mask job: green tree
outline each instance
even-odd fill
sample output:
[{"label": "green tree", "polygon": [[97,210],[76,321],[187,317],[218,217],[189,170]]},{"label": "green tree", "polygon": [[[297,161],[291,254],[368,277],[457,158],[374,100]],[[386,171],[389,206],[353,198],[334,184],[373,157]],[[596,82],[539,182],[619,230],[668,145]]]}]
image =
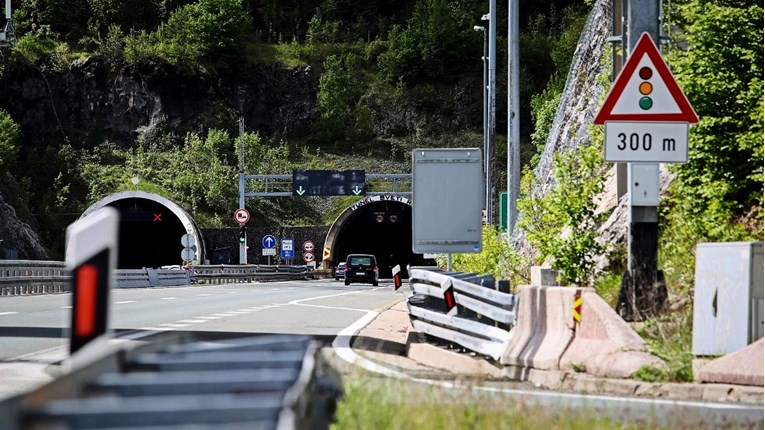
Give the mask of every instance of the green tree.
[{"label": "green tree", "polygon": [[475,20],[480,14],[458,2],[450,2],[446,0],[422,0],[415,4],[414,12],[405,29],[395,24],[391,29],[388,37],[387,50],[378,57],[379,67],[384,78],[390,83],[395,84],[399,82],[414,83],[426,80],[451,80],[468,68],[476,70],[481,62],[471,61],[476,52],[480,52],[481,41],[472,29]]},{"label": "green tree", "polygon": [[0,173],[4,172],[15,163],[19,152],[20,136],[20,131],[19,126],[10,116],[5,110],[0,109]]},{"label": "green tree", "polygon": [[150,61],[160,57],[172,64],[196,67],[201,60],[211,61],[216,59],[240,56],[252,32],[251,19],[242,6],[242,0],[200,0],[175,9],[170,15],[168,20],[151,33],[144,31],[135,33],[126,43],[126,56],[131,63]]},{"label": "green tree", "polygon": [[[761,2],[753,1],[732,2],[725,0],[684,0],[674,4],[679,8],[675,17],[684,30],[681,36],[688,49],[673,50],[670,64],[680,85],[700,118],[699,124],[691,128],[688,163],[675,165],[679,181],[674,187],[674,194],[687,219],[693,216],[699,228],[697,234],[712,240],[742,240],[747,236],[761,239],[762,229],[763,182],[763,7]],[[728,225],[735,222],[750,232],[743,236],[739,233],[731,236]]]},{"label": "green tree", "polygon": [[330,142],[345,139],[367,141],[372,135],[372,124],[371,111],[360,98],[363,93],[359,82],[348,64],[348,56],[343,59],[333,55],[326,59],[324,65],[325,70],[320,79],[317,97],[321,114],[320,127],[324,140]]}]

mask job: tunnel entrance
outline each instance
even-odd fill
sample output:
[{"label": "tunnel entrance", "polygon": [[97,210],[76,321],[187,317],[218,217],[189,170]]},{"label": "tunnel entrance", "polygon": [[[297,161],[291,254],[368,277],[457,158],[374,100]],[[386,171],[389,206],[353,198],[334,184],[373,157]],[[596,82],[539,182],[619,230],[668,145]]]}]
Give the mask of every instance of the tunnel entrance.
[{"label": "tunnel entrance", "polygon": [[[111,206],[118,210],[120,216],[119,231],[118,269],[138,269],[146,267],[156,268],[169,265],[198,264],[204,260],[204,241],[195,224],[185,211],[170,201],[159,195],[137,191],[129,191],[112,195],[91,206],[81,217],[85,217],[104,206]],[[191,259],[184,259],[182,255],[184,247],[180,239],[188,233],[196,244],[192,247]]]},{"label": "tunnel entrance", "polygon": [[391,268],[398,264],[404,272],[402,276],[407,277],[406,265],[418,266],[427,263],[422,254],[417,254],[412,251],[412,208],[410,200],[400,196],[388,195],[376,195],[367,197],[351,206],[340,215],[330,228],[325,242],[324,253],[325,264],[333,267],[346,259],[347,255],[355,253],[372,254],[376,256],[380,272],[380,277],[392,277]]}]

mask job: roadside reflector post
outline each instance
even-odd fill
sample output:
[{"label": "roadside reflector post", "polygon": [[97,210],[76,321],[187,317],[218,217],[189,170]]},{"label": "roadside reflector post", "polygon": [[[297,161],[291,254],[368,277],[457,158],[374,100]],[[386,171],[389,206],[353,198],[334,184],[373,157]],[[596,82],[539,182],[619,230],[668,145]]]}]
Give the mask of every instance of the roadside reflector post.
[{"label": "roadside reflector post", "polygon": [[395,265],[392,269],[395,291],[396,291],[402,286],[402,282],[400,272],[401,270],[400,265]]},{"label": "roadside reflector post", "polygon": [[113,284],[113,270],[116,266],[117,256],[117,241],[119,214],[115,208],[104,207],[91,215],[69,226],[67,232],[66,264],[72,275],[72,309],[70,343],[70,354],[73,354],[89,342],[106,333],[108,324],[108,296]]},{"label": "roadside reflector post", "polygon": [[456,300],[453,287],[450,278],[441,283],[445,305],[446,305],[447,315],[452,316],[457,314]]}]

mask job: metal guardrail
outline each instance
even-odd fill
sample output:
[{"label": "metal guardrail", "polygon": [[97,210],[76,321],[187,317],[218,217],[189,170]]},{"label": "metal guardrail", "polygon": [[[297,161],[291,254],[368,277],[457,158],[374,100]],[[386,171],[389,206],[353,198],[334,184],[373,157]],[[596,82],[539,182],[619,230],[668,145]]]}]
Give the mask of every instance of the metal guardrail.
[{"label": "metal guardrail", "polygon": [[[227,265],[202,265],[192,266],[187,270],[161,269],[121,269],[115,271],[115,288],[161,287],[190,285],[194,282],[199,283],[220,284],[241,282],[313,279],[313,269],[309,266]],[[50,261],[0,260],[0,296],[32,295],[71,292],[71,274],[66,268],[64,262]]]},{"label": "metal guardrail", "polygon": [[[516,296],[509,293],[509,286],[505,287],[507,293],[495,289],[495,281],[492,275],[482,276],[472,274],[411,267],[409,271],[410,277],[410,285],[415,294],[407,302],[412,324],[415,329],[427,334],[459,345],[470,350],[497,360],[505,350],[511,338],[509,329],[516,324],[518,300]],[[444,299],[444,291],[452,286],[457,307],[457,315],[453,316],[447,314]]]},{"label": "metal guardrail", "polygon": [[191,266],[192,273],[190,278],[197,283],[210,283],[215,284],[241,282],[266,281],[313,279],[313,268],[309,266],[284,266],[262,265],[201,265],[197,266]]},{"label": "metal guardrail", "polygon": [[0,411],[5,411],[5,425],[14,430],[41,429],[147,428],[178,429],[328,429],[341,391],[339,377],[321,358],[319,343],[305,336],[274,335],[213,341],[198,338],[194,343],[176,344],[160,338],[149,344],[131,349],[124,346],[75,370],[24,396],[0,404]]},{"label": "metal guardrail", "polygon": [[40,294],[68,292],[71,288],[70,283],[71,277],[69,272],[66,268],[64,262],[50,261],[18,260],[0,260],[0,296],[9,295],[17,295]]}]

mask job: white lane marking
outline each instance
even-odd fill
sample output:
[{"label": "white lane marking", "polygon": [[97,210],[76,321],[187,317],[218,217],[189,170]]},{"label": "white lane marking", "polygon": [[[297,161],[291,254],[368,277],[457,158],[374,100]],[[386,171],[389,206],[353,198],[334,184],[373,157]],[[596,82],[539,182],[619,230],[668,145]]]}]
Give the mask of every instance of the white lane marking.
[{"label": "white lane marking", "polygon": [[[138,330],[145,331],[169,331],[170,329],[166,327],[142,327]],[[135,333],[137,334],[132,334],[128,336],[122,336],[120,337],[124,339],[137,338],[144,337],[147,335],[143,333]]]},{"label": "white lane marking", "polygon": [[231,316],[233,315],[229,315],[224,313],[221,313],[217,314],[210,314],[213,316],[220,317],[218,318],[224,317]]},{"label": "white lane marking", "polygon": [[332,346],[338,356],[351,364],[355,364],[369,371],[399,378],[409,378],[406,374],[380,365],[360,356],[353,351],[350,345],[350,341],[355,334],[378,316],[379,312],[363,309],[306,304],[301,302],[345,295],[362,293],[363,289],[359,291],[353,291],[330,295],[297,300],[289,302],[289,304],[301,306],[312,307],[327,309],[346,310],[365,313],[366,314],[354,322],[354,323],[340,331],[334,340]]},{"label": "white lane marking", "polygon": [[183,324],[171,323],[167,323],[165,324],[161,324],[161,326],[177,328],[189,327],[191,325],[189,324]]},{"label": "white lane marking", "polygon": [[62,306],[59,308],[64,309],[72,309],[72,306],[70,305],[66,305],[68,306]]},{"label": "white lane marking", "polygon": [[207,320],[213,320],[220,319],[223,317],[217,316],[204,316],[200,317],[197,318]]},{"label": "white lane marking", "polygon": [[197,323],[203,323],[208,321],[201,319],[185,319],[183,320],[176,321],[179,323],[188,323],[192,324]]},{"label": "white lane marking", "polygon": [[132,300],[126,300],[124,301],[114,302],[114,304],[124,304],[135,303],[138,301]]},{"label": "white lane marking", "polygon": [[0,312],[0,316],[5,315],[9,315],[18,314],[18,312]]},{"label": "white lane marking", "polygon": [[245,314],[250,312],[247,311],[229,311],[225,313],[230,316],[241,314]]},{"label": "white lane marking", "polygon": [[278,288],[272,288],[271,291],[280,291],[280,289]]},{"label": "white lane marking", "polygon": [[163,298],[159,298],[162,300],[177,300],[177,297],[161,297]]}]

